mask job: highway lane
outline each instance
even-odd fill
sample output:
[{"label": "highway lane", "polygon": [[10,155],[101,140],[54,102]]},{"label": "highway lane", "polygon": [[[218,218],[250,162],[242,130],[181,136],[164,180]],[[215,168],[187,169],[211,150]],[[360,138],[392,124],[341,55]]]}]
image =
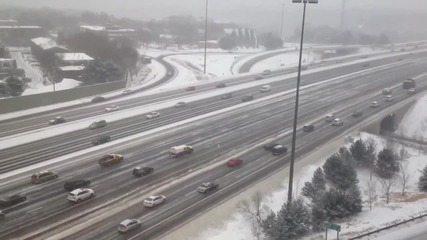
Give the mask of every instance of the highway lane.
[{"label": "highway lane", "polygon": [[[214,204],[224,200],[231,195],[235,194],[247,186],[273,172],[279,168],[287,165],[289,159],[289,155],[277,157],[271,155],[260,148],[241,157],[246,162],[241,168],[233,169],[229,169],[225,167],[218,168],[206,175],[201,175],[181,184],[181,187],[176,187],[160,193],[166,195],[168,199],[166,204],[157,207],[153,209],[145,209],[142,205],[142,203],[123,210],[120,215],[115,215],[113,219],[107,219],[66,239],[153,239],[171,229],[175,226],[183,223],[187,219],[202,212]],[[311,133],[298,132],[298,139],[297,156],[301,156],[315,148],[319,145],[328,141],[345,129],[359,123],[361,119],[365,118],[375,113],[378,109],[369,108],[369,103],[374,100],[378,100],[379,95],[365,99],[355,106],[338,112],[338,116],[343,116],[346,125],[342,127],[334,127],[322,120],[316,122],[316,130]],[[127,218],[139,218],[142,222],[142,227],[138,230],[124,235],[117,232],[117,227],[120,222]],[[220,190],[209,195],[200,194],[196,192],[197,186],[206,181],[213,181],[220,184]],[[365,116],[361,118],[355,119],[350,114],[355,110],[364,110]],[[399,93],[395,95],[397,99],[403,99],[407,98],[407,92],[396,89]],[[291,140],[290,135],[275,142],[290,144]]]},{"label": "highway lane", "polygon": [[[241,103],[241,97],[249,93],[254,93],[258,91],[257,86],[249,89],[245,89],[234,93],[234,97],[230,100],[225,101],[215,97],[192,103],[181,110],[170,108],[161,113],[162,115],[159,119],[147,120],[139,116],[111,123],[106,128],[95,130],[81,130],[62,135],[49,138],[7,149],[0,151],[2,158],[0,165],[0,173],[6,172],[66,154],[91,147],[91,141],[100,135],[107,134],[111,135],[113,140],[128,136],[154,128],[213,111],[221,109]],[[272,93],[280,92],[284,90],[292,89],[295,84],[291,81],[282,81],[271,84],[273,89]],[[304,78],[303,85],[312,84],[336,76],[337,73],[327,75],[321,75]],[[267,95],[268,94],[256,93],[256,98]],[[361,70],[360,66],[355,66],[353,71]],[[407,65],[411,63],[400,62],[399,64]],[[403,80],[408,75],[401,75]],[[383,70],[382,73],[386,73],[389,70]],[[353,87],[349,85],[349,90]],[[292,95],[292,92],[287,95]]]},{"label": "highway lane", "polygon": [[[113,104],[117,104],[123,109],[135,107],[166,100],[176,98],[187,96],[193,94],[212,90],[218,82],[202,85],[194,92],[186,92],[182,89],[161,93],[124,100],[119,98],[115,101],[109,101],[104,103],[92,104],[57,110],[40,114],[22,117],[17,119],[13,119],[0,122],[0,137],[8,136],[19,133],[37,129],[43,128],[48,126],[48,121],[58,116],[63,116],[69,121],[73,121],[104,114],[104,108]],[[253,76],[245,76],[241,77],[236,77],[229,80],[221,81],[219,82],[224,82],[231,86],[248,82],[253,80]],[[295,72],[297,68],[274,71],[269,77]],[[376,60],[371,62],[371,66],[376,66],[386,62],[395,61],[399,58],[394,57],[383,60]],[[338,70],[345,72],[345,69],[350,70],[356,66],[360,66],[360,63],[351,66],[339,67]],[[323,63],[322,66],[335,63],[334,61],[330,63]],[[415,56],[407,54],[407,58]],[[316,66],[310,66],[310,68],[314,68]],[[417,56],[421,54],[413,54]],[[315,73],[317,75],[323,73]]]},{"label": "highway lane", "polygon": [[[75,206],[66,213],[81,212],[85,209],[115,196],[120,196],[136,186],[125,179],[131,178],[130,173],[132,167],[137,163],[143,162],[154,153],[154,159],[148,160],[159,164],[160,172],[164,165],[170,169],[180,169],[184,166],[193,165],[192,167],[205,163],[215,157],[226,153],[233,149],[241,149],[271,135],[277,134],[278,129],[290,128],[292,116],[292,104],[287,104],[285,109],[282,104],[292,102],[292,98],[288,98],[287,102],[277,101],[270,107],[266,107],[259,103],[260,107],[248,106],[238,111],[230,113],[232,116],[221,116],[211,119],[212,123],[204,124],[202,128],[198,125],[191,125],[189,130],[170,133],[171,137],[166,136],[156,140],[155,144],[160,148],[148,153],[133,153],[128,161],[126,159],[123,171],[117,172],[117,169],[107,171],[98,167],[94,159],[83,164],[77,160],[75,169],[61,170],[73,175],[87,171],[82,177],[103,175],[104,179],[99,181],[95,180],[94,186],[106,185],[108,187],[96,191],[101,193],[90,204],[83,204]],[[49,218],[40,223],[43,227],[48,220],[61,219],[61,217],[51,213],[65,214],[59,212],[70,206],[65,202],[66,193],[54,198],[51,194],[61,188],[61,183],[52,183],[41,186],[30,187],[36,196],[30,195],[30,200],[36,202],[16,212],[11,211],[9,217],[23,216],[18,220],[11,222],[8,228],[23,233],[19,228],[29,221],[34,227],[39,226],[33,222],[45,216]],[[331,103],[328,97],[336,95],[341,104],[349,103],[355,96],[348,96],[347,102],[342,98],[346,95],[341,93],[348,88],[344,85],[331,84],[329,92],[316,89],[303,95],[301,121],[307,121],[317,116],[323,116],[324,111],[329,111],[337,105],[336,101]],[[189,143],[195,145],[197,154],[185,159],[175,160],[169,159],[163,155],[172,142],[163,144],[164,139],[176,139],[184,136],[188,138],[173,142],[174,144]],[[385,73],[382,78],[375,76],[376,81],[370,78],[362,78],[359,91],[354,90],[349,92],[361,96],[367,95],[366,88],[368,87],[370,93],[378,93],[389,77]],[[43,187],[47,188],[46,192],[49,196],[41,196],[39,201],[37,197]],[[199,148],[202,155],[206,150],[198,146],[208,146],[207,156],[199,155]],[[36,210],[43,206],[50,206],[40,213]],[[401,81],[400,76],[394,76],[396,83]],[[109,193],[111,186],[115,186],[117,190]],[[369,86],[362,84],[367,82],[374,82]],[[246,137],[244,138],[239,137],[236,132]],[[37,213],[33,218],[27,215]],[[325,99],[325,101],[312,101],[318,99]],[[14,186],[9,191],[19,189]],[[219,141],[222,147],[216,148]],[[47,186],[52,186],[52,190],[48,190]],[[287,117],[283,123],[283,116]],[[138,151],[141,151],[141,147],[137,147]],[[67,175],[60,172],[61,176]],[[134,183],[138,186],[138,180]],[[365,104],[368,99],[364,98]],[[2,229],[2,233],[7,230]]]}]

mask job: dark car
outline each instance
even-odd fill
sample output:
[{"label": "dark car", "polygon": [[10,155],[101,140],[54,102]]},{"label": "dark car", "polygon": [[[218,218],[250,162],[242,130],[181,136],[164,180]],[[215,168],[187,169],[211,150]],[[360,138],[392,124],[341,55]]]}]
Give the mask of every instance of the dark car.
[{"label": "dark car", "polygon": [[154,168],[150,167],[135,167],[132,172],[134,176],[139,177],[145,176],[153,173],[154,172]]},{"label": "dark car", "polygon": [[102,102],[106,100],[106,98],[102,96],[98,96],[94,98],[90,101],[93,103],[97,103]]},{"label": "dark car", "polygon": [[226,165],[229,167],[236,167],[240,166],[243,162],[241,159],[231,159],[227,161]]},{"label": "dark car", "polygon": [[274,143],[270,143],[272,144],[268,144],[263,146],[264,150],[268,151],[272,151],[272,149],[278,145],[280,144]]},{"label": "dark car", "polygon": [[263,78],[263,76],[259,75],[257,75],[257,77],[256,75],[254,79],[257,80],[262,80]]},{"label": "dark car", "polygon": [[311,125],[304,125],[303,127],[303,131],[306,132],[310,132],[314,131],[315,127],[316,126],[309,124]]},{"label": "dark car", "polygon": [[51,125],[54,125],[64,123],[66,122],[66,119],[63,117],[57,117],[51,120],[49,120],[49,124]]},{"label": "dark car", "polygon": [[31,176],[31,181],[33,184],[37,184],[52,180],[58,178],[58,174],[52,171],[44,171],[36,173]]},{"label": "dark car", "polygon": [[196,90],[196,87],[194,86],[189,86],[191,87],[187,87],[186,90],[187,91],[192,91]]},{"label": "dark car", "polygon": [[254,96],[252,95],[247,95],[243,97],[242,100],[244,102],[250,101],[254,99]]},{"label": "dark car", "polygon": [[352,113],[352,116],[356,118],[359,117],[363,116],[363,112],[361,111],[356,111]]},{"label": "dark car", "polygon": [[286,146],[280,145],[275,146],[272,150],[271,149],[273,155],[280,155],[286,153],[287,153],[288,149]]},{"label": "dark car", "polygon": [[104,136],[100,136],[92,141],[92,143],[93,145],[97,145],[105,143],[111,141],[111,137],[108,135],[102,135]]},{"label": "dark car", "polygon": [[0,198],[0,207],[10,207],[14,205],[18,204],[27,200],[27,198],[25,195],[19,194],[14,194],[16,195],[12,195],[5,197]]},{"label": "dark car", "polygon": [[366,63],[362,65],[362,67],[366,67],[365,68],[370,66],[370,64],[368,63]]},{"label": "dark car", "polygon": [[408,79],[404,81],[403,84],[403,89],[408,89],[415,88],[416,86],[415,80],[413,79]]},{"label": "dark car", "polygon": [[202,185],[198,187],[197,191],[200,193],[211,193],[209,192],[214,191],[218,189],[219,187],[219,185],[215,183],[209,182],[205,183],[202,184]]},{"label": "dark car", "polygon": [[86,180],[82,179],[80,180],[76,180],[68,181],[64,183],[64,189],[68,191],[72,191],[79,188],[85,188],[89,186],[90,186],[91,182],[90,180]]},{"label": "dark car", "polygon": [[225,93],[227,94],[223,94],[221,97],[222,100],[228,99],[232,98],[232,93]]},{"label": "dark car", "polygon": [[216,85],[216,88],[222,88],[226,87],[226,84],[224,83],[220,83]]},{"label": "dark car", "polygon": [[91,130],[104,127],[108,124],[107,123],[105,120],[100,120],[96,121],[91,124],[90,123],[89,129]]}]

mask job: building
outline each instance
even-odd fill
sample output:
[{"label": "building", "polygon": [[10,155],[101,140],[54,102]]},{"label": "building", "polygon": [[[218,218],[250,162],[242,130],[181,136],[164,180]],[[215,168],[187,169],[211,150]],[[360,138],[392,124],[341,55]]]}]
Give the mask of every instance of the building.
[{"label": "building", "polygon": [[88,32],[97,34],[102,35],[107,37],[111,40],[116,41],[119,43],[124,39],[128,40],[128,42],[130,42],[133,47],[137,47],[138,46],[138,42],[137,33],[134,29],[127,28],[123,28],[119,26],[109,24],[111,25],[104,26],[106,27],[102,26],[84,25],[80,26],[80,31],[83,32]]},{"label": "building", "polygon": [[94,60],[93,58],[84,53],[55,53],[56,73],[56,77],[57,75],[56,81],[62,81],[63,78],[79,79],[82,75],[86,66]]},{"label": "building", "polygon": [[13,69],[17,69],[17,64],[15,59],[1,58],[0,59],[0,71],[10,70]]},{"label": "building", "polygon": [[66,47],[59,45],[53,40],[49,38],[41,37],[37,37],[39,38],[35,38],[31,39],[31,51],[34,57],[37,59],[41,66],[51,72],[55,70],[56,63],[55,65],[55,54],[60,53],[65,53],[70,51]]},{"label": "building", "polygon": [[[219,48],[219,46],[218,41],[214,40],[208,40],[207,42],[206,40],[207,46],[205,47],[210,48]],[[205,46],[205,41],[199,41],[198,44],[198,48],[204,48]]]},{"label": "building", "polygon": [[0,41],[4,43],[6,46],[25,47],[29,46],[30,44],[30,40],[34,38],[40,37],[44,35],[44,30],[39,26],[19,26],[15,25],[17,26],[0,26]]}]

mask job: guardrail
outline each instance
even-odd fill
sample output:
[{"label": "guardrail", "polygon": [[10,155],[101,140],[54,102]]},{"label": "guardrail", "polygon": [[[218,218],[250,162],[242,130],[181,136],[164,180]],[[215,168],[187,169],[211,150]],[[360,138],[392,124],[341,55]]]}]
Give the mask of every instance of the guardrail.
[{"label": "guardrail", "polygon": [[350,240],[361,239],[361,238],[372,235],[373,234],[399,226],[407,223],[410,222],[427,217],[427,213],[426,213],[413,217],[406,220],[403,220],[399,222],[390,224],[391,225],[387,225],[384,227],[380,228],[373,231],[368,232],[355,237],[349,238],[347,239]]}]

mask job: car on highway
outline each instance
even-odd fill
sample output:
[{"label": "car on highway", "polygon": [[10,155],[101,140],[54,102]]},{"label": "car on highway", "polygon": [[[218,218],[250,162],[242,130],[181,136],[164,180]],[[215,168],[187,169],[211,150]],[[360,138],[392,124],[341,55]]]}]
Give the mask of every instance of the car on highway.
[{"label": "car on highway", "polygon": [[301,65],[301,70],[304,71],[308,69],[308,66],[304,65],[302,67]]},{"label": "car on highway", "polygon": [[168,71],[167,74],[167,76],[172,76],[173,75],[172,71]]},{"label": "car on highway", "polygon": [[132,174],[136,177],[140,177],[149,175],[153,173],[154,172],[154,168],[150,167],[142,167],[138,166],[133,169]]},{"label": "car on highway", "polygon": [[149,208],[154,207],[163,203],[166,201],[166,197],[163,195],[153,195],[151,196],[150,196],[146,199],[145,199],[143,203],[144,207],[148,207]]},{"label": "car on highway", "polygon": [[226,84],[224,83],[220,83],[216,85],[216,88],[222,88],[226,87]]},{"label": "car on highway", "polygon": [[363,112],[361,111],[356,111],[352,113],[352,115],[355,119],[356,118],[363,116]]},{"label": "car on highway", "polygon": [[124,156],[120,154],[106,154],[108,155],[104,155],[100,160],[99,158],[98,162],[101,166],[105,167],[120,163],[124,160]]},{"label": "car on highway", "polygon": [[410,78],[406,80],[405,79],[402,85],[403,89],[408,89],[415,88],[416,86],[415,80]]},{"label": "car on highway", "polygon": [[194,86],[189,86],[191,87],[187,87],[186,90],[187,91],[192,91],[196,90],[196,87]]},{"label": "car on highway", "polygon": [[56,172],[50,171],[40,171],[42,172],[34,173],[31,177],[31,181],[33,184],[37,184],[42,183],[53,180],[58,178],[58,174]]},{"label": "car on highway", "polygon": [[136,219],[126,219],[120,223],[118,227],[118,231],[121,233],[125,233],[129,231],[133,230],[141,226],[141,224],[140,220]]},{"label": "car on highway", "polygon": [[5,217],[5,213],[0,210],[0,218],[1,218]]},{"label": "car on highway", "polygon": [[366,63],[361,66],[365,68],[370,66],[370,63]]},{"label": "car on highway", "polygon": [[250,101],[254,99],[254,95],[250,94],[249,95],[245,95],[242,99],[243,103],[244,102]]},{"label": "car on highway", "polygon": [[325,116],[325,121],[328,122],[332,122],[336,117],[334,116],[336,115],[332,113]]},{"label": "car on highway", "polygon": [[262,74],[263,75],[267,75],[271,74],[271,70],[267,69],[263,71]]},{"label": "car on highway", "polygon": [[393,95],[387,95],[385,99],[386,102],[392,102],[394,100],[392,96]]},{"label": "car on highway", "polygon": [[94,98],[90,101],[93,103],[97,103],[102,102],[106,100],[106,98],[102,96],[98,96]]},{"label": "car on highway", "polygon": [[381,104],[377,101],[373,101],[370,106],[372,107],[370,108],[378,108],[380,105]]},{"label": "car on highway", "polygon": [[188,145],[178,145],[180,146],[175,146],[170,149],[169,152],[169,156],[173,158],[178,158],[185,155],[190,154],[192,154],[194,150],[192,146]]},{"label": "car on highway", "polygon": [[219,185],[215,183],[211,182],[207,182],[202,184],[200,184],[202,185],[198,187],[197,191],[200,193],[209,193],[218,189],[219,187]]},{"label": "car on highway", "polygon": [[175,104],[176,109],[177,108],[186,106],[186,102],[179,102]]},{"label": "car on highway", "polygon": [[123,95],[128,95],[132,93],[132,90],[131,89],[127,89],[123,91],[122,94]]},{"label": "car on highway", "polygon": [[68,194],[68,200],[72,202],[76,202],[79,203],[81,202],[92,198],[95,197],[95,193],[92,189],[88,188],[79,188],[72,191]]},{"label": "car on highway", "polygon": [[416,93],[416,89],[414,88],[412,88],[408,90],[408,94],[411,94],[412,95]]},{"label": "car on highway", "polygon": [[96,121],[91,124],[90,123],[89,129],[91,130],[101,128],[106,126],[107,124],[106,120],[98,120]]},{"label": "car on highway", "polygon": [[384,95],[388,95],[392,94],[392,90],[389,88],[385,88],[382,90],[382,94]]},{"label": "car on highway", "polygon": [[279,155],[287,153],[288,149],[286,146],[280,145],[278,145],[271,149],[272,154],[276,156]]},{"label": "car on highway", "polygon": [[54,125],[64,123],[66,122],[66,119],[63,117],[59,117],[61,116],[57,117],[51,120],[49,120],[49,125]]},{"label": "car on highway", "polygon": [[311,124],[307,124],[303,126],[303,132],[310,132],[314,131],[315,127],[315,126]]},{"label": "car on highway", "polygon": [[225,93],[227,94],[223,94],[221,97],[222,100],[228,99],[232,98],[232,93]]},{"label": "car on highway", "polygon": [[65,190],[70,192],[76,189],[80,188],[84,188],[90,186],[91,182],[90,180],[84,179],[77,179],[79,180],[74,180],[66,181],[63,186]]},{"label": "car on highway", "polygon": [[111,136],[109,135],[103,135],[98,137],[95,139],[91,141],[92,145],[97,145],[105,143],[111,141]]},{"label": "car on highway", "polygon": [[341,126],[345,123],[341,120],[342,119],[336,118],[332,121],[332,125],[335,126]]},{"label": "car on highway", "polygon": [[243,161],[240,159],[231,159],[227,161],[226,165],[229,167],[237,167],[242,165]]},{"label": "car on highway", "polygon": [[257,80],[262,80],[264,77],[261,75],[257,75],[257,77],[256,75],[254,79]]},{"label": "car on highway", "polygon": [[272,149],[276,146],[280,144],[274,143],[269,143],[271,144],[267,144],[263,146],[264,150],[267,151],[272,151]]},{"label": "car on highway", "polygon": [[160,117],[160,113],[158,112],[151,112],[146,115],[146,119],[149,119],[147,120]]},{"label": "car on highway", "polygon": [[271,86],[269,85],[264,85],[258,90],[262,93],[269,92],[271,91]]},{"label": "car on highway", "polygon": [[118,111],[120,109],[119,106],[115,105],[112,105],[110,106],[106,108],[105,107],[105,112],[109,112]]},{"label": "car on highway", "polygon": [[13,206],[14,205],[24,202],[28,199],[27,198],[25,195],[21,194],[20,194],[9,195],[11,196],[1,197],[0,200],[0,207],[4,208]]}]

